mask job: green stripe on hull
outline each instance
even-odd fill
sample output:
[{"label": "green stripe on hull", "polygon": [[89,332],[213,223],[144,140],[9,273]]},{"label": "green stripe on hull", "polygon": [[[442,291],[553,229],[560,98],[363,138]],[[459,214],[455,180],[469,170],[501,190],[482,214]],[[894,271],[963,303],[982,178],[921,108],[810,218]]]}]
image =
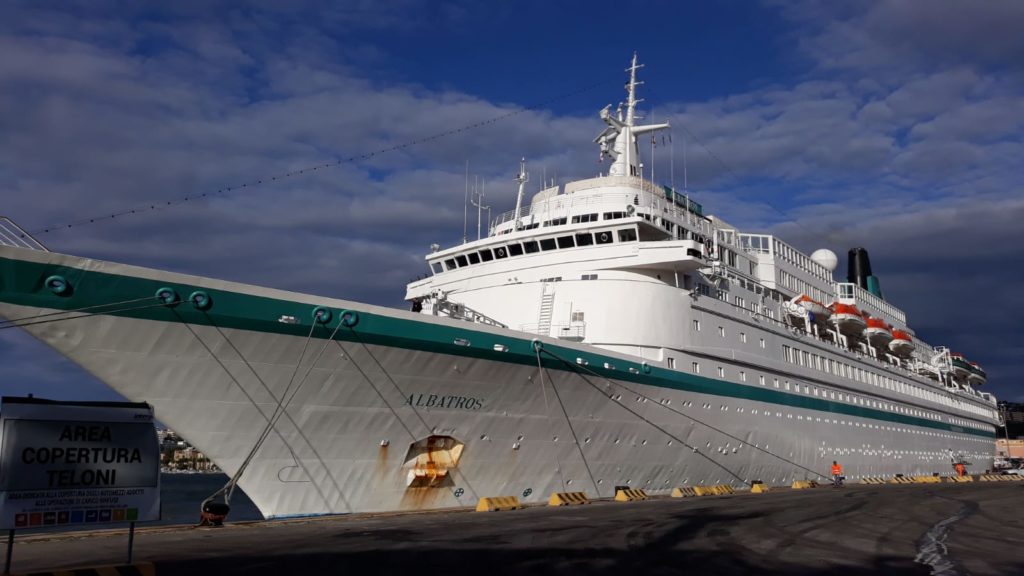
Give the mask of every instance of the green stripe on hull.
[{"label": "green stripe on hull", "polygon": [[[0,299],[15,305],[64,310],[71,310],[145,298],[150,300],[123,306],[147,308],[118,310],[104,314],[162,322],[179,322],[301,337],[307,337],[316,305],[211,288],[11,259],[0,258]],[[995,433],[960,427],[916,417],[724,381],[651,366],[648,372],[642,364],[596,353],[545,343],[545,348],[568,360],[583,359],[594,372],[618,380],[684,391],[742,399],[984,437],[994,439]],[[526,365],[537,365],[531,339],[510,335],[499,335],[460,326],[451,326],[410,318],[394,317],[357,310],[360,317],[354,328],[340,327],[334,339]],[[197,310],[187,301],[173,307],[153,306],[156,291],[163,287],[173,288],[183,300],[196,290],[204,290],[213,300],[208,311]],[[45,284],[46,279],[54,275],[64,276],[72,287],[62,295],[55,295]],[[342,311],[334,308],[331,321],[315,330],[314,338],[328,339],[338,324]],[[560,361],[542,354],[542,363],[549,369],[573,371]],[[285,315],[295,317],[299,323],[289,324],[278,320]],[[506,352],[494,351],[495,343],[507,346]],[[606,362],[616,369],[603,368]]]}]

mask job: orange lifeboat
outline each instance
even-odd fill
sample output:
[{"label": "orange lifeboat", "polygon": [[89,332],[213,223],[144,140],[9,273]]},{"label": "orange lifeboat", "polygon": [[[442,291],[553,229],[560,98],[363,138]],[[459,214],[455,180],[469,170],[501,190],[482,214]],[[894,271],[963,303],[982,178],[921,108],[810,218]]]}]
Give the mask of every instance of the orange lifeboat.
[{"label": "orange lifeboat", "polygon": [[872,317],[866,318],[866,326],[864,334],[870,344],[874,346],[885,347],[892,341],[894,337],[891,329],[885,321],[880,318]]},{"label": "orange lifeboat", "polygon": [[812,314],[813,314],[816,319],[823,320],[828,319],[831,314],[831,310],[822,304],[814,300],[805,294],[801,294],[793,300],[793,302]]},{"label": "orange lifeboat", "polygon": [[834,303],[830,306],[832,313],[831,320],[834,322],[840,332],[848,336],[859,336],[865,328],[866,322],[864,318],[856,307],[852,305],[839,303]]},{"label": "orange lifeboat", "polygon": [[907,332],[897,329],[892,329],[892,339],[888,345],[889,350],[896,355],[904,358],[909,356],[915,348],[911,337]]}]

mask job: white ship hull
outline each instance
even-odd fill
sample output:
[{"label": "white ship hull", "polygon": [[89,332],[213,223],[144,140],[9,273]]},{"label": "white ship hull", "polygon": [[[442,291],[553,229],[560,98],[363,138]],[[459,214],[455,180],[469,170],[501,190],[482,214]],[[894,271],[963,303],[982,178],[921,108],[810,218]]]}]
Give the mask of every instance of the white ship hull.
[{"label": "white ship hull", "polygon": [[[55,321],[25,325],[25,329],[131,400],[151,403],[160,419],[200,449],[228,474],[234,474],[282,400],[288,407],[239,483],[266,517],[469,506],[482,496],[517,495],[527,502],[544,500],[552,491],[583,491],[593,496],[612,496],[617,485],[664,491],[675,486],[726,483],[738,486],[757,480],[776,485],[827,474],[831,460],[841,460],[849,477],[949,472],[951,451],[965,455],[973,472],[992,467],[993,427],[980,418],[967,428],[818,398],[761,385],[705,377],[643,363],[637,358],[582,344],[542,337],[541,372],[530,334],[354,303],[29,250],[0,246],[0,316],[10,320],[34,317]],[[409,487],[409,445],[432,435],[451,436],[465,445],[458,465],[433,487]],[[202,313],[186,301],[173,308],[155,305],[151,295],[161,286],[171,286],[184,297],[197,288],[213,296],[212,309]],[[100,309],[76,319],[43,314],[135,299],[143,301]],[[74,290],[68,295],[53,295],[43,280],[56,271],[64,275]],[[334,311],[333,321],[312,330],[311,312],[317,305]],[[337,323],[340,310],[356,311],[360,322],[349,329]],[[752,369],[745,361],[723,362],[727,368]]]}]

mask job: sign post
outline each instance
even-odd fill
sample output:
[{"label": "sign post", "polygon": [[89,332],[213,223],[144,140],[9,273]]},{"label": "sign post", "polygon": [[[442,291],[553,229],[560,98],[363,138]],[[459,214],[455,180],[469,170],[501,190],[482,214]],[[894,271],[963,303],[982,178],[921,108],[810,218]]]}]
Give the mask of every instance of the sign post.
[{"label": "sign post", "polygon": [[92,528],[111,523],[130,522],[129,563],[131,559],[135,522],[160,520],[159,450],[152,408],[144,403],[102,402],[63,402],[32,398],[3,397],[0,401],[0,529],[9,528],[7,559],[5,572],[9,572],[15,530],[23,528]]}]

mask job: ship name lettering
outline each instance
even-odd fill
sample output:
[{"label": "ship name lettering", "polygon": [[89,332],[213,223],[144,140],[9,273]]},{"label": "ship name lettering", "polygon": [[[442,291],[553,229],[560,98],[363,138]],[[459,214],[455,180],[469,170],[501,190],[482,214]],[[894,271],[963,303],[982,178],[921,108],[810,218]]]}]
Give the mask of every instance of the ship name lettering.
[{"label": "ship name lettering", "polygon": [[410,394],[406,401],[406,405],[427,408],[441,408],[474,411],[483,408],[483,399],[471,397],[456,395],[420,394]]}]

